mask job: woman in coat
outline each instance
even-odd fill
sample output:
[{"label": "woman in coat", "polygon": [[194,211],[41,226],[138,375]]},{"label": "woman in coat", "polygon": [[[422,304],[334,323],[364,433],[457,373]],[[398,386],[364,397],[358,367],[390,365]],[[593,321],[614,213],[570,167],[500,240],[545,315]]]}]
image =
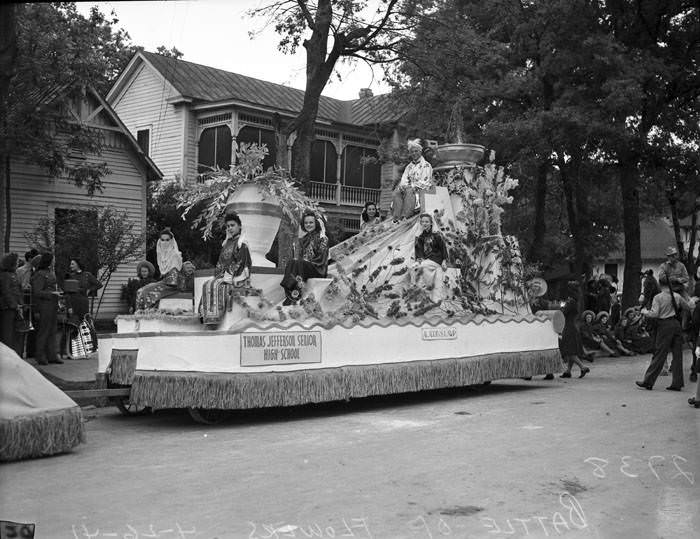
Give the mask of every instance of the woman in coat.
[{"label": "woman in coat", "polygon": [[21,355],[20,339],[16,330],[16,324],[19,317],[22,316],[22,291],[20,287],[19,281],[16,275],[17,257],[16,253],[9,253],[4,255],[0,261],[0,341]]},{"label": "woman in coat", "polygon": [[322,224],[313,211],[306,210],[302,217],[302,227],[300,231],[298,240],[295,244],[293,259],[286,264],[284,276],[280,284],[284,289],[286,298],[283,304],[288,305],[296,304],[301,298],[301,283],[310,278],[326,277],[329,249],[326,235]]},{"label": "woman in coat", "polygon": [[103,286],[89,271],[85,271],[81,262],[76,258],[70,258],[69,272],[66,276],[66,279],[77,281],[77,292],[69,295],[69,305],[72,310],[72,318],[80,323],[89,311],[89,296],[94,296],[98,290]]},{"label": "woman in coat", "polygon": [[569,284],[569,296],[566,300],[562,309],[565,319],[565,324],[560,339],[559,346],[561,355],[566,367],[565,372],[560,375],[563,378],[571,378],[571,370],[574,364],[578,366],[580,370],[579,378],[583,378],[591,370],[583,365],[578,356],[583,355],[583,350],[580,333],[576,324],[578,316],[578,302],[576,297],[577,283]]},{"label": "woman in coat", "polygon": [[56,277],[51,267],[54,256],[50,253],[42,253],[36,270],[32,275],[31,281],[32,297],[32,302],[35,306],[38,319],[35,356],[38,363],[44,365],[51,363],[64,363],[57,357],[56,342],[58,300],[61,293],[58,289]]}]

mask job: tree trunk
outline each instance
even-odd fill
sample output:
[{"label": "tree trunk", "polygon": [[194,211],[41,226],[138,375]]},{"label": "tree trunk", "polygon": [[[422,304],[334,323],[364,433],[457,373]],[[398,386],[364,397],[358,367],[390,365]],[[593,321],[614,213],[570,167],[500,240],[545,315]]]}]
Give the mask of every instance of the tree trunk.
[{"label": "tree trunk", "polygon": [[570,231],[572,235],[574,247],[574,271],[579,281],[582,276],[588,277],[591,272],[588,250],[586,246],[588,227],[587,204],[585,198],[585,191],[581,185],[579,174],[580,163],[572,159],[568,164],[560,163],[560,169],[562,185],[565,197]]},{"label": "tree trunk", "polygon": [[637,173],[636,159],[631,155],[620,157],[620,182],[622,195],[624,239],[625,243],[625,259],[624,282],[622,300],[622,307],[623,311],[627,308],[636,305],[641,291],[640,273],[642,268],[641,253],[640,222],[639,196],[636,177]]},{"label": "tree trunk", "polygon": [[549,168],[549,161],[543,161],[538,166],[535,191],[535,211],[533,233],[533,238],[528,257],[531,262],[541,261],[545,234],[546,230],[545,210],[547,189],[547,176]]},{"label": "tree trunk", "polygon": [[698,266],[700,259],[694,257],[695,248],[697,240],[697,231],[698,223],[697,219],[700,208],[696,201],[691,218],[691,227],[688,252],[688,261],[687,268],[690,275],[695,279]]},{"label": "tree trunk", "polygon": [[669,188],[667,191],[667,198],[669,203],[672,225],[673,230],[680,261],[684,263],[687,267],[688,261],[681,236],[680,225],[678,214],[677,197],[673,189]]},{"label": "tree trunk", "polygon": [[10,85],[15,73],[16,66],[15,62],[17,53],[16,24],[15,5],[11,3],[1,3],[0,8],[0,191],[3,201],[0,207],[0,238],[4,252],[9,252],[10,246],[11,220],[10,189],[10,158],[11,152],[9,144],[8,122],[9,94]]},{"label": "tree trunk", "polygon": [[293,156],[292,173],[296,180],[305,185],[310,181],[310,164],[312,144],[314,139],[314,126],[318,111],[320,96],[330,77],[344,45],[340,36],[336,35],[331,52],[327,51],[329,34],[333,17],[333,9],[331,0],[319,0],[314,18],[313,31],[310,37],[304,41],[303,45],[306,50],[306,83],[303,106],[299,114],[286,130],[286,134],[296,131],[296,137],[293,147]]},{"label": "tree trunk", "polygon": [[0,165],[0,188],[3,195],[3,203],[0,212],[1,217],[0,222],[0,228],[3,245],[3,252],[10,252],[10,242],[12,217],[11,204],[11,185],[10,176],[11,172],[10,159],[9,155],[2,155]]}]

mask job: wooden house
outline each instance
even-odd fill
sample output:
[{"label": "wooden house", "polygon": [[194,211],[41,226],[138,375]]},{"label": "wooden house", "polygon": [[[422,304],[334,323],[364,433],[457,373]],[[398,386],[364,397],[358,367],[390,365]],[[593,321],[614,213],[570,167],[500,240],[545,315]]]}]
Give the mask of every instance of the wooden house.
[{"label": "wooden house", "polygon": [[[658,278],[658,268],[666,259],[665,251],[667,247],[676,245],[673,229],[667,219],[661,218],[653,220],[644,220],[640,222],[641,257],[643,273],[650,269],[654,271],[654,276]],[[593,274],[607,274],[618,279],[618,292],[622,291],[624,283],[625,260],[624,245],[624,235],[619,233],[618,240],[619,248],[612,251],[603,259],[597,260],[593,265]]]},{"label": "wooden house", "polygon": [[[74,162],[87,159],[106,164],[110,172],[102,178],[103,190],[90,197],[84,188],[78,187],[66,177],[52,178],[42,166],[17,159],[12,159],[10,169],[10,183],[11,221],[10,250],[22,254],[29,248],[26,236],[34,231],[42,218],[54,220],[64,212],[89,212],[94,215],[95,210],[110,208],[126,212],[133,223],[135,233],[142,233],[146,226],[146,181],[162,178],[162,174],[153,162],[140,148],[137,142],[109,104],[92,89],[88,87],[82,97],[72,100],[63,113],[69,115],[69,122],[78,122],[98,130],[103,141],[101,155],[86,155],[77,151],[69,155],[68,160]],[[120,266],[110,279],[104,294],[98,315],[99,319],[112,320],[116,314],[125,312],[127,307],[121,300],[121,285],[135,275],[135,262]],[[59,90],[41,95],[42,105],[47,105],[58,96]],[[61,241],[59,232],[55,230],[57,243]],[[60,131],[55,136],[65,136]]]},{"label": "wooden house", "polygon": [[[144,149],[162,171],[165,179],[177,179],[183,182],[196,181],[198,173],[214,165],[229,167],[238,143],[264,143],[274,152],[273,114],[277,113],[283,118],[293,118],[303,105],[304,91],[210,67],[147,52],[137,52],[110,90],[106,98]],[[343,101],[321,96],[311,160],[311,180],[307,193],[322,204],[329,215],[335,215],[349,233],[359,231],[359,213],[368,199],[380,203],[380,208],[388,209],[392,184],[399,171],[396,165],[368,162],[363,157],[376,156],[379,143],[388,137],[393,144],[398,144],[397,123],[399,116],[386,95],[373,96],[370,90],[363,88],[357,100]],[[289,138],[286,160],[290,164],[293,139]],[[265,165],[274,164],[276,156],[270,154]]]}]

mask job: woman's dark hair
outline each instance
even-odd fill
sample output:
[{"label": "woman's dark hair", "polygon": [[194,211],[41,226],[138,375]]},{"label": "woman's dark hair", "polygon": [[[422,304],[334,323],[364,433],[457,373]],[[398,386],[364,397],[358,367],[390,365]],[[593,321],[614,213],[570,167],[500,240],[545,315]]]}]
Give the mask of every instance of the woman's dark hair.
[{"label": "woman's dark hair", "polygon": [[174,235],[170,228],[171,227],[164,227],[159,233],[159,237],[163,235],[169,235],[171,239],[174,238]]},{"label": "woman's dark hair", "polygon": [[430,214],[426,213],[421,213],[419,216],[419,222],[424,217],[426,217],[430,219],[431,223],[435,224],[434,223],[433,217]]},{"label": "woman's dark hair", "polygon": [[303,225],[306,218],[310,216],[314,218],[315,223],[315,227],[314,232],[321,232],[322,230],[321,226],[320,221],[315,212],[311,210],[305,210],[302,215],[301,222],[302,228],[303,230]]},{"label": "woman's dark hair", "polygon": [[242,226],[241,220],[239,216],[236,212],[229,211],[231,212],[227,212],[224,216],[224,224],[225,224],[230,221],[232,221],[236,222],[239,226],[239,227],[243,227]]},{"label": "woman's dark hair", "polygon": [[53,254],[49,253],[43,253],[37,266],[38,271],[39,270],[44,269],[48,269],[50,266],[53,260]]},{"label": "woman's dark hair", "polygon": [[84,267],[80,259],[73,257],[71,257],[68,262],[73,261],[79,266],[80,270],[84,270]]},{"label": "woman's dark hair", "polygon": [[369,221],[369,217],[367,212],[367,208],[370,206],[374,206],[377,210],[377,217],[379,214],[376,202],[368,201],[365,204],[361,214],[362,221],[366,223],[367,222]]}]

